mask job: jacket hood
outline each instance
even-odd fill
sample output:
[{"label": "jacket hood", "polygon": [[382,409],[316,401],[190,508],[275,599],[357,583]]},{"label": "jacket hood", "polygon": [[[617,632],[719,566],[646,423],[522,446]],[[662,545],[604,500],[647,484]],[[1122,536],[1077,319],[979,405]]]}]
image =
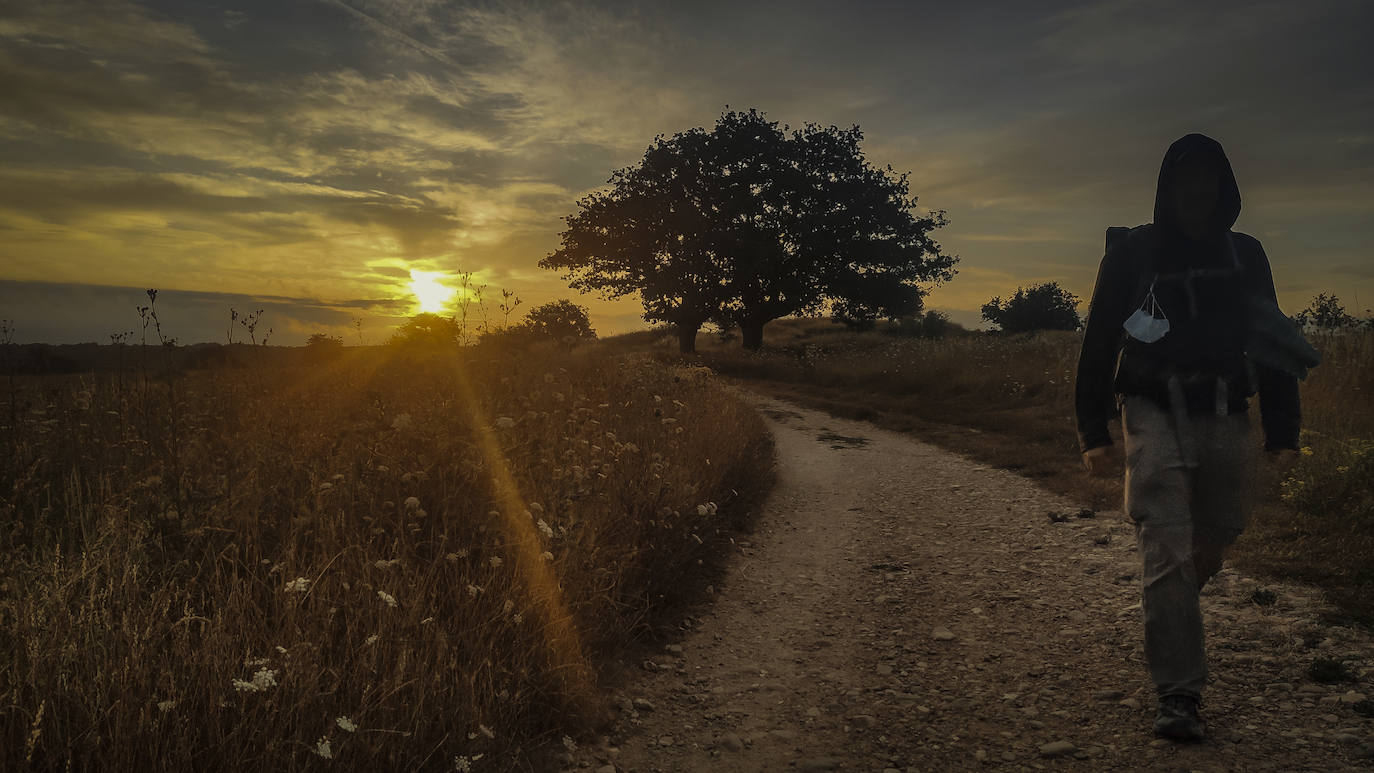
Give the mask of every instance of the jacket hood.
[{"label": "jacket hood", "polygon": [[1198,153],[1216,160],[1219,171],[1219,187],[1217,200],[1209,219],[1208,231],[1216,233],[1228,231],[1238,218],[1241,206],[1241,199],[1232,168],[1220,143],[1200,133],[1191,133],[1173,142],[1169,147],[1160,168],[1154,210],[1154,222],[1174,234],[1181,233],[1174,210],[1171,193],[1171,179],[1179,164],[1186,158],[1190,158]]}]

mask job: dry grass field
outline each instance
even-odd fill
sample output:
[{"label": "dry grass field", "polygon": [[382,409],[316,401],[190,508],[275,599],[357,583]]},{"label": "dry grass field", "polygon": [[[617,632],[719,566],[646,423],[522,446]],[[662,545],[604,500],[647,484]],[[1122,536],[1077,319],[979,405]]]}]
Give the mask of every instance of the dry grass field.
[{"label": "dry grass field", "polygon": [[[1079,341],[1077,333],[1041,333],[1026,337],[962,332],[938,339],[907,338],[881,329],[859,333],[822,319],[791,319],[772,322],[765,331],[765,347],[755,354],[742,349],[737,341],[702,335],[697,356],[686,358],[775,393],[841,415],[916,434],[977,459],[1017,471],[1099,509],[1120,508],[1120,479],[1093,479],[1081,470],[1073,421],[1073,388]],[[1374,332],[1367,330],[1313,335],[1325,361],[1301,385],[1304,416],[1303,455],[1290,471],[1265,463],[1254,521],[1232,555],[1235,563],[1264,575],[1317,583],[1350,617],[1374,624]],[[662,334],[638,333],[607,341],[612,347],[651,352],[665,362],[680,362],[675,340]]]},{"label": "dry grass field", "polygon": [[772,442],[759,417],[705,372],[602,349],[504,351],[480,345],[455,354],[387,347],[183,372],[168,370],[154,348],[146,366],[88,376],[26,376],[9,380],[0,413],[0,768],[7,770],[283,770],[287,769],[420,770],[543,769],[538,757],[604,714],[600,670],[628,640],[653,632],[673,610],[698,598],[733,531],[747,523],[771,477]]}]

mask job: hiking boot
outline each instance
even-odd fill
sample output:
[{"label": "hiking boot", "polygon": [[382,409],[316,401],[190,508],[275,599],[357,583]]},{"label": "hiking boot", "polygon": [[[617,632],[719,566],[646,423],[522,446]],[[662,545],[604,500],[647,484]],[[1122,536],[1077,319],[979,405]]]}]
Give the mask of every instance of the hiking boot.
[{"label": "hiking boot", "polygon": [[1156,735],[1182,741],[1201,741],[1205,736],[1205,726],[1198,713],[1199,699],[1184,695],[1168,695],[1160,698],[1154,728]]}]

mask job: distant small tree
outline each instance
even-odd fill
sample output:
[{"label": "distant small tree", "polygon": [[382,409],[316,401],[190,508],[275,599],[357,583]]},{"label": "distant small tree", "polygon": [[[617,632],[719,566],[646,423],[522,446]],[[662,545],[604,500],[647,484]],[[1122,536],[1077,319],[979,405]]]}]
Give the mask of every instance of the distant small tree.
[{"label": "distant small tree", "polygon": [[561,341],[568,339],[595,339],[596,335],[590,324],[588,309],[565,299],[561,299],[543,304],[530,310],[522,322],[522,326],[529,330],[532,334]]},{"label": "distant small tree", "polygon": [[1354,326],[1359,324],[1359,320],[1346,312],[1336,296],[1328,293],[1319,293],[1312,301],[1307,308],[1297,314],[1295,320],[1300,324],[1305,326],[1310,325],[1318,328],[1331,329]]},{"label": "distant small tree", "polygon": [[430,346],[453,345],[458,343],[462,332],[461,324],[452,316],[442,316],[428,312],[418,314],[399,326],[390,339],[390,343],[401,345],[425,345]]},{"label": "distant small tree", "polygon": [[981,307],[982,318],[999,327],[1002,332],[1015,333],[1042,330],[1079,330],[1083,324],[1077,310],[1080,301],[1078,297],[1060,287],[1057,282],[1047,282],[1024,289],[1018,287],[1014,295],[1004,302],[1000,297],[995,297]]},{"label": "distant small tree", "polygon": [[929,310],[924,313],[898,319],[895,325],[887,331],[893,334],[928,339],[935,339],[942,338],[954,331],[963,331],[962,327],[953,322],[947,314],[934,310]]},{"label": "distant small tree", "polygon": [[320,332],[313,334],[307,339],[306,346],[313,350],[331,350],[343,347],[343,339],[339,336],[333,336]]}]

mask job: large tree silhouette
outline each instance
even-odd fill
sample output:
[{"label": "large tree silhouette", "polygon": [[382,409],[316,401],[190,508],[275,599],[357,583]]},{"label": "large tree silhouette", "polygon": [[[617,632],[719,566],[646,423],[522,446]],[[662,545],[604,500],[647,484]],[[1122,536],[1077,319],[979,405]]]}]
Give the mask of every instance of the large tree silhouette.
[{"label": "large tree silhouette", "polygon": [[567,217],[560,248],[539,262],[542,267],[563,270],[572,287],[613,297],[640,292],[647,320],[672,322],[679,330],[681,351],[693,351],[696,332],[707,320],[740,327],[745,347],[759,348],[765,323],[787,315],[817,312],[828,304],[839,313],[855,318],[898,317],[920,309],[921,283],[950,279],[957,258],[943,254],[929,233],[946,223],[943,211],[915,217],[906,176],[870,166],[858,146],[863,137],[857,125],[847,130],[810,124],[791,132],[752,110],[723,113],[712,132],[697,128],[654,140],[639,165],[614,172],[609,188],[578,201],[579,213]]}]

